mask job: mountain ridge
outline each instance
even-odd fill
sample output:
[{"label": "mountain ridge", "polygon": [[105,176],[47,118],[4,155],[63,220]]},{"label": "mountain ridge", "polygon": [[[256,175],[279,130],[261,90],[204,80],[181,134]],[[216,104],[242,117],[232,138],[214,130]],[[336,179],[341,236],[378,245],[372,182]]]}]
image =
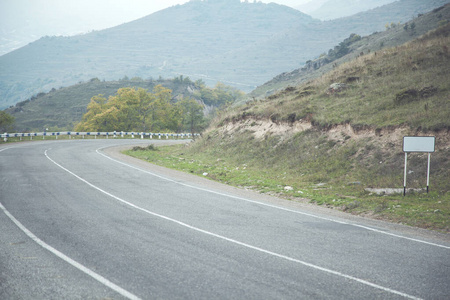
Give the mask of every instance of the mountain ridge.
[{"label": "mountain ridge", "polygon": [[[195,1],[169,8],[138,20],[109,29],[73,37],[46,37],[17,50],[0,57],[0,107],[7,107],[30,97],[35,94],[97,77],[101,79],[116,80],[124,76],[150,78],[161,76],[168,78],[180,75],[188,76],[195,80],[200,78],[210,85],[220,81],[248,91],[281,73],[297,68],[322,51],[333,46],[346,37],[353,31],[355,24],[369,24],[369,31],[384,26],[378,18],[381,14],[385,18],[405,19],[409,12],[408,8],[397,11],[395,15],[385,7],[369,18],[346,19],[327,25],[291,8],[275,4],[249,3],[235,4],[240,9],[232,9],[220,3],[213,4]],[[402,0],[421,10],[433,8],[446,0],[431,0],[424,4],[417,0]],[[147,21],[149,25],[139,27],[139,24]],[[219,17],[229,22],[224,25]],[[202,11],[208,18],[202,17]]]}]

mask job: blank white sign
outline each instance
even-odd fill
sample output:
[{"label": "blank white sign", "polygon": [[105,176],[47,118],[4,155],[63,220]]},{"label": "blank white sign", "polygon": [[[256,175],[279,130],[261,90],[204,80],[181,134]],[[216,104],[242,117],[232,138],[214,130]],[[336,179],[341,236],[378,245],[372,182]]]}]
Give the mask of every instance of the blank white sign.
[{"label": "blank white sign", "polygon": [[426,152],[430,153],[435,151],[435,137],[417,137],[407,136],[403,138],[403,151],[406,152]]}]

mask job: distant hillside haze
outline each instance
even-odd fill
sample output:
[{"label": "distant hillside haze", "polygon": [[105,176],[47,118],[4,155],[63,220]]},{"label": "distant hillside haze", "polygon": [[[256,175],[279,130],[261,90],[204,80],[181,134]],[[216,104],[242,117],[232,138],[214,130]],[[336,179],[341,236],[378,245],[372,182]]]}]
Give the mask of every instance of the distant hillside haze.
[{"label": "distant hillside haze", "polygon": [[297,9],[315,18],[322,20],[331,20],[349,16],[378,7],[397,1],[398,0],[313,0],[307,3],[294,7]]},{"label": "distant hillside haze", "polygon": [[318,9],[325,3],[329,0],[311,0],[307,2],[296,6],[294,8],[299,10],[307,14],[312,16],[312,13]]},{"label": "distant hillside haze", "polygon": [[353,16],[327,22],[323,22],[292,8],[272,3],[268,4],[236,1],[215,0],[211,1],[192,1],[165,9],[135,21],[108,29],[70,37],[44,37],[28,45],[0,57],[0,109],[8,107],[39,93],[95,78],[102,80],[116,80],[126,77],[140,77],[144,79],[172,78],[182,75],[193,80],[201,79],[212,87],[219,81],[249,92],[279,74],[296,69],[338,44],[352,33],[364,35],[383,30],[386,23],[407,21],[417,14],[429,11],[449,1],[443,0],[403,0]]},{"label": "distant hillside haze", "polygon": [[0,56],[23,46],[44,36],[70,36],[87,33],[93,30],[100,30],[128,22],[150,14],[166,7],[172,6],[177,0],[113,0],[0,0]]}]

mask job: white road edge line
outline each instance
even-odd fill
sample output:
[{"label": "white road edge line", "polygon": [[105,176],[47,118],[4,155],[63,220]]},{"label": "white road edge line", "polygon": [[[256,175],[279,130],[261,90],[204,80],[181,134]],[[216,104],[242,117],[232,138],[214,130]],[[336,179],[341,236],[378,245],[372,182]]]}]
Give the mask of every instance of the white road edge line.
[{"label": "white road edge line", "polygon": [[7,147],[5,148],[1,148],[0,151],[1,152],[6,150],[16,148],[14,147]]},{"label": "white road edge line", "polygon": [[387,232],[366,226],[357,224],[344,222],[329,218],[319,216],[312,214],[290,209],[262,202],[260,202],[244,198],[226,194],[214,191],[191,185],[181,182],[170,179],[148,171],[142,169],[128,164],[112,158],[108,156],[101,152],[99,152],[103,149],[108,148],[110,146],[97,149],[96,152],[101,155],[110,160],[128,167],[148,174],[170,182],[172,182],[180,185],[199,190],[208,192],[214,194],[248,202],[260,205],[290,212],[303,215],[336,223],[354,226],[364,229],[382,234],[387,235],[394,237],[408,240],[442,248],[450,249],[450,247],[448,246],[438,244],[417,239],[403,236],[392,233]]},{"label": "white road edge line", "polygon": [[30,231],[21,223],[0,203],[0,208],[25,234],[39,245],[52,253],[63,260],[96,280],[102,284],[106,286],[115,291],[121,295],[131,300],[140,300],[140,298],[111,282],[109,280],[94,272],[88,268],[67,256],[56,249],[47,244],[36,236]]},{"label": "white road edge line", "polygon": [[175,223],[186,228],[230,242],[254,250],[303,265],[321,271],[355,281],[368,286],[407,298],[417,300],[422,299],[417,297],[398,291],[375,284],[371,282],[336,271],[305,262],[291,257],[280,254],[254,246],[223,236],[198,228],[177,220],[148,210],[131,203],[116,196],[96,186],[79,176],[64,167],[56,162],[48,156],[47,149],[45,155],[52,163],[91,187],[112,198],[124,204],[153,216]]}]

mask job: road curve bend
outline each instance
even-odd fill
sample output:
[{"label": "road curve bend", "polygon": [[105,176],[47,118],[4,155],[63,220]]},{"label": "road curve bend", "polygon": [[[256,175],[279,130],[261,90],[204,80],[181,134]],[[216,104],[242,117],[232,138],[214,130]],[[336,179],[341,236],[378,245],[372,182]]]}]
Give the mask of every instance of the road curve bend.
[{"label": "road curve bend", "polygon": [[[262,196],[215,184],[205,184],[204,179],[174,173],[130,159],[124,159],[107,151],[110,147],[149,143],[142,140],[108,140],[49,141],[1,145],[0,151],[0,299],[244,299],[450,299],[450,244],[448,240],[396,230],[389,226],[360,219],[355,220],[271,201]],[[167,143],[156,139],[155,144]]]}]

